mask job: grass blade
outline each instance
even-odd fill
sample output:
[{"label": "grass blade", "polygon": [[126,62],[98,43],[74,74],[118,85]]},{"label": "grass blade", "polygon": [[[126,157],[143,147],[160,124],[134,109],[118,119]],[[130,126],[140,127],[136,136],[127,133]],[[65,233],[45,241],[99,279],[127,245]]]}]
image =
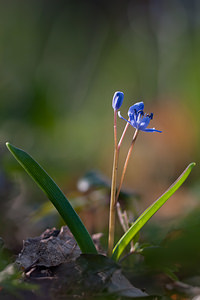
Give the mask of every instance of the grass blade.
[{"label": "grass blade", "polygon": [[162,206],[175,192],[183,183],[189,175],[192,169],[195,165],[195,163],[192,163],[188,165],[188,166],[175,182],[170,186],[168,190],[149,207],[143,213],[133,224],[129,229],[122,237],[116,245],[114,249],[113,250],[112,258],[117,261],[127,246],[131,241],[134,237],[145,224]]},{"label": "grass blade", "polygon": [[29,154],[22,150],[14,146],[7,142],[6,145],[9,150],[15,158],[21,165],[26,171],[34,180],[47,196],[53,204],[61,216],[64,220],[71,231],[78,244],[80,248],[83,253],[92,253],[97,254],[97,251],[91,238],[91,237],[83,224],[81,220],[63,193],[60,189],[52,179],[46,172]]}]

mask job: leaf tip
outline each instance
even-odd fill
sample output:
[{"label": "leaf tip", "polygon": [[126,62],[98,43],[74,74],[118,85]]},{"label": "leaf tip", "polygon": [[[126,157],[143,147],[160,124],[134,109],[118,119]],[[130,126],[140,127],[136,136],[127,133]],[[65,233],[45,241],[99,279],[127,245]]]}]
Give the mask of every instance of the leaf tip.
[{"label": "leaf tip", "polygon": [[197,165],[195,164],[197,163],[193,162],[189,164],[189,167],[192,168]]},{"label": "leaf tip", "polygon": [[10,148],[11,144],[8,142],[6,142],[6,146],[10,151],[11,146]]},{"label": "leaf tip", "polygon": [[17,148],[8,142],[6,142],[6,146],[11,153],[13,153],[16,148],[17,150]]}]

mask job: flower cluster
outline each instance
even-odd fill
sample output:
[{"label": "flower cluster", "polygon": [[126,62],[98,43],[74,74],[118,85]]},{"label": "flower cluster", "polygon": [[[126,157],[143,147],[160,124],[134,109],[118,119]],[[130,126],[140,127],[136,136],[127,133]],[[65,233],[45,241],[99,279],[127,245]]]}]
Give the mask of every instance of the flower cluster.
[{"label": "flower cluster", "polygon": [[[154,128],[147,128],[147,127],[152,119],[153,119],[153,113],[149,114],[144,113],[144,103],[142,102],[138,102],[131,106],[128,111],[128,115],[129,119],[128,120],[122,117],[120,111],[118,113],[118,115],[119,117],[127,122],[136,129],[139,130],[147,132],[159,132],[161,133],[162,131],[157,130]],[[123,101],[124,95],[122,92],[116,92],[114,95],[113,99],[113,103],[112,105],[115,111],[116,110],[120,110],[119,109],[121,106]]]}]

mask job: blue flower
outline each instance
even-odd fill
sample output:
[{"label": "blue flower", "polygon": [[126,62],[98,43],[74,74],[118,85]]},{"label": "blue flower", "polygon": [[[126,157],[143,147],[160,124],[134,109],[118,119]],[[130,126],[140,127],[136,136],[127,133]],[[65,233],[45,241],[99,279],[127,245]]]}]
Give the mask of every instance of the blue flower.
[{"label": "blue flower", "polygon": [[153,119],[153,113],[150,114],[150,115],[143,112],[144,108],[144,104],[143,102],[139,102],[130,107],[128,112],[129,120],[127,120],[121,116],[120,112],[118,112],[118,116],[122,119],[126,121],[131,125],[138,130],[144,131],[147,132],[159,132],[161,133],[162,131],[157,130],[154,128],[147,128],[147,127],[152,119]]},{"label": "blue flower", "polygon": [[118,110],[121,106],[123,102],[124,97],[124,93],[119,91],[118,91],[116,92],[115,92],[113,97],[112,106],[114,110]]}]

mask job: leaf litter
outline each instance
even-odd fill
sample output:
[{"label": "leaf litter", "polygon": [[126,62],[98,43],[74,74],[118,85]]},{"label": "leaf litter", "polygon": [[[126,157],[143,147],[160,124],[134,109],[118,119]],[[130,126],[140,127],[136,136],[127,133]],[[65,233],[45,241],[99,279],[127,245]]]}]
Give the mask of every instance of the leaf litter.
[{"label": "leaf litter", "polygon": [[[61,299],[67,295],[71,295],[73,300],[75,296],[84,299],[93,295],[117,295],[118,297],[145,298],[149,296],[146,293],[134,287],[123,274],[120,265],[116,263],[105,255],[100,245],[100,239],[103,234],[97,234],[93,236],[93,240],[97,249],[100,254],[82,254],[80,249],[67,226],[63,226],[59,231],[55,228],[45,230],[39,237],[29,238],[23,242],[23,248],[15,263],[24,271],[25,280],[35,283],[39,283],[41,287],[41,293],[46,295],[46,290],[53,299]],[[43,282],[45,282],[45,292],[43,286]]]}]

